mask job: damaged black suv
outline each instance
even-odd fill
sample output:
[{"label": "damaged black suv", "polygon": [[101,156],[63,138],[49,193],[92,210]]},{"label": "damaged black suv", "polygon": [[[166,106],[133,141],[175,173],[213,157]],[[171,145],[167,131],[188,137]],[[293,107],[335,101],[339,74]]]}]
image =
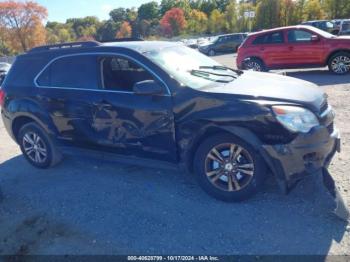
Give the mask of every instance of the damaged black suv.
[{"label": "damaged black suv", "polygon": [[109,43],[87,42],[38,47],[18,57],[6,78],[0,92],[0,101],[2,118],[7,131],[19,145],[26,159],[37,168],[48,168],[58,163],[66,153],[96,152],[100,155],[158,167],[164,164],[184,167],[195,174],[202,188],[216,198],[227,201],[238,201],[246,199],[258,191],[262,186],[267,173],[272,173],[284,191],[303,176],[327,168],[336,151],[340,150],[339,134],[334,125],[335,115],[324,94],[315,84],[279,75],[229,69],[196,51],[176,43],[162,42],[130,42]]}]

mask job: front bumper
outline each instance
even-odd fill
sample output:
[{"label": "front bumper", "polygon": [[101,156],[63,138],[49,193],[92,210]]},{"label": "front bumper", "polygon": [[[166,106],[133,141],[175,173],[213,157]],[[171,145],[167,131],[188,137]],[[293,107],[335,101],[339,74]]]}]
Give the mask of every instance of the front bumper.
[{"label": "front bumper", "polygon": [[276,176],[280,183],[286,183],[287,187],[292,185],[296,181],[307,175],[315,173],[319,171],[323,168],[327,168],[336,152],[340,152],[341,143],[338,129],[320,126],[314,128],[307,134],[301,134],[289,144],[281,145],[263,145],[264,154],[263,154],[266,161]]},{"label": "front bumper", "polygon": [[198,47],[198,51],[202,53],[207,55],[209,51],[209,48],[204,48]]}]

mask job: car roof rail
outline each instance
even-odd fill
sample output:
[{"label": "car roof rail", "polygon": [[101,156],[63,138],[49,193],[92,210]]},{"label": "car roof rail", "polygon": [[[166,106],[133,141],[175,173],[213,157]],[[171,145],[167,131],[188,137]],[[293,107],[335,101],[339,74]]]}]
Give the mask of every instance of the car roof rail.
[{"label": "car roof rail", "polygon": [[141,38],[134,37],[130,37],[128,38],[117,38],[109,40],[99,41],[102,43],[120,42],[127,42],[131,41],[129,42],[136,41],[145,41]]},{"label": "car roof rail", "polygon": [[60,44],[48,45],[36,47],[30,50],[29,51],[28,53],[40,52],[44,51],[48,51],[64,49],[73,48],[79,48],[96,47],[101,45],[99,42],[95,41],[85,41],[83,42],[78,42],[64,43]]}]

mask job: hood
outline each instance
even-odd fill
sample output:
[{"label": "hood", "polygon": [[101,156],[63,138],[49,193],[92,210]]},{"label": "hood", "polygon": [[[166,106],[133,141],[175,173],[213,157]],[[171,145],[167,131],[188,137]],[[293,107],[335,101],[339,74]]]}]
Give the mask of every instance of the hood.
[{"label": "hood", "polygon": [[214,43],[210,42],[206,42],[206,43],[201,44],[200,43],[199,48],[208,48],[209,47]]},{"label": "hood", "polygon": [[333,39],[347,40],[350,40],[350,35],[342,35],[340,36],[339,36]]},{"label": "hood", "polygon": [[271,73],[263,73],[251,71],[246,71],[235,80],[227,84],[203,89],[201,91],[213,93],[235,94],[236,95],[250,96],[255,98],[277,100],[281,101],[305,104],[309,104],[317,108],[322,104],[325,96],[324,92],[316,85],[312,83],[294,78]]}]

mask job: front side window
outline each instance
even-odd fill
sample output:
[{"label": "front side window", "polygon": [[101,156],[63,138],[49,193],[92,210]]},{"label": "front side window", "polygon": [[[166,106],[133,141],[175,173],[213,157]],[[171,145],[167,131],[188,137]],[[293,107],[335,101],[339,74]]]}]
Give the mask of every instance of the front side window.
[{"label": "front side window", "polygon": [[104,90],[120,91],[125,92],[133,92],[133,87],[136,83],[147,80],[155,80],[152,74],[151,74],[139,65],[132,61],[122,57],[111,56],[99,57],[99,61],[101,76],[101,85]]},{"label": "front side window", "polygon": [[288,41],[292,43],[295,42],[310,42],[312,40],[312,36],[313,34],[307,31],[303,30],[290,30],[288,33]]},{"label": "front side window", "polygon": [[96,57],[91,55],[77,55],[75,56],[63,57],[56,60],[49,65],[42,73],[37,80],[37,85],[44,87],[58,87],[65,88],[88,89],[98,89],[97,78],[97,64]]}]

